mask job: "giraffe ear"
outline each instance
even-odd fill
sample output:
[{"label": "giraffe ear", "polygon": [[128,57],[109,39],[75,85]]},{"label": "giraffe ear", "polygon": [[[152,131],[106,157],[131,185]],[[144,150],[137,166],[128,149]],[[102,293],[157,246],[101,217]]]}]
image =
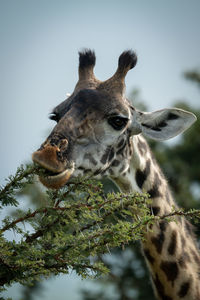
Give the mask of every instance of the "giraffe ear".
[{"label": "giraffe ear", "polygon": [[135,122],[140,129],[140,133],[141,132],[147,137],[157,140],[166,140],[171,138],[183,132],[191,126],[196,120],[196,116],[192,113],[176,108],[171,109],[164,109],[157,111],[149,113],[143,112],[137,112],[136,118]]}]

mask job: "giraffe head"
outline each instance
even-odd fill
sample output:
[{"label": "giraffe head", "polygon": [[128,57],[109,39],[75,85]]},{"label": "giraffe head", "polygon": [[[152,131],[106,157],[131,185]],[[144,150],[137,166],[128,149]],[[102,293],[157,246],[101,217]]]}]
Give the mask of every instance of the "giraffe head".
[{"label": "giraffe head", "polygon": [[[133,154],[129,146],[130,136],[141,134],[154,139],[162,140],[171,138],[182,132],[190,126],[196,119],[193,114],[176,108],[172,109],[165,109],[149,113],[139,111],[135,109],[125,96],[125,77],[128,71],[136,65],[137,57],[135,53],[131,51],[126,51],[121,54],[119,58],[117,71],[111,78],[105,81],[99,81],[95,76],[93,72],[96,58],[94,52],[87,50],[79,54],[79,79],[71,96],[56,107],[53,111],[50,118],[58,122],[46,140],[37,151],[32,154],[33,161],[43,167],[46,171],[46,176],[40,177],[41,182],[46,186],[52,188],[59,188],[66,184],[66,183],[71,176],[77,177],[89,173],[95,176],[109,175],[114,171],[116,176],[129,168],[130,159]],[[123,169],[120,163],[123,161]]]}]

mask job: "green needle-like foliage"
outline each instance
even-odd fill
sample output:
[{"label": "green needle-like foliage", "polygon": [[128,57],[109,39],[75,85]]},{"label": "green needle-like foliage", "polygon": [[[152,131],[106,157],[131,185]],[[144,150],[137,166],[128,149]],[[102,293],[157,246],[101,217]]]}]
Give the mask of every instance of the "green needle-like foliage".
[{"label": "green needle-like foliage", "polygon": [[[105,195],[99,182],[89,179],[78,178],[59,191],[46,190],[48,205],[37,209],[24,211],[18,209],[17,216],[4,218],[0,231],[0,262],[1,266],[0,271],[0,285],[10,284],[14,282],[18,282],[24,284],[29,284],[36,280],[41,280],[41,277],[47,277],[53,274],[67,273],[71,270],[74,270],[83,277],[88,276],[96,276],[109,271],[98,259],[98,255],[104,253],[108,252],[110,248],[117,247],[130,241],[142,238],[142,234],[147,222],[153,218],[149,213],[148,205],[149,201],[147,195],[132,194],[126,195],[121,193]],[[23,187],[33,182],[34,173],[40,171],[33,166],[19,167],[15,176],[10,177],[7,185],[0,190],[1,209],[6,205],[19,206],[15,196]],[[5,233],[11,230],[18,234],[16,240],[7,240]],[[31,232],[27,231],[31,228]]]},{"label": "green needle-like foliage", "polygon": [[[94,180],[83,178],[78,178],[70,182],[63,188],[57,191],[53,190],[46,190],[46,197],[48,205],[42,206],[36,209],[30,209],[26,211],[17,209],[17,214],[4,218],[0,230],[0,286],[4,287],[16,282],[27,285],[43,278],[62,273],[68,273],[72,270],[84,278],[90,276],[98,276],[110,272],[100,259],[100,255],[107,252],[116,247],[121,247],[132,241],[142,240],[148,225],[158,220],[160,217],[155,217],[151,214],[150,205],[151,202],[147,194],[129,193],[131,194],[117,193],[112,193],[104,194],[102,184]],[[19,205],[16,196],[26,185],[33,183],[35,173],[41,172],[38,168],[32,165],[27,165],[18,169],[15,176],[10,177],[6,186],[0,190],[0,195],[1,209],[8,205],[15,206]],[[199,211],[184,212],[179,210],[161,218],[169,219],[177,214],[180,215],[186,215],[199,217]],[[16,239],[7,239],[8,231],[12,231],[16,233]]]}]

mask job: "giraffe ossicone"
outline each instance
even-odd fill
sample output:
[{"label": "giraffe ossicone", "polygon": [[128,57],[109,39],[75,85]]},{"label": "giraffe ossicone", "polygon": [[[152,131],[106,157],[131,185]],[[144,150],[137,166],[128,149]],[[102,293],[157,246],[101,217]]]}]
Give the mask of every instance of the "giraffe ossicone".
[{"label": "giraffe ossicone", "polygon": [[[155,215],[162,215],[170,212],[174,203],[168,185],[151,152],[143,136],[158,140],[165,140],[173,137],[187,129],[195,122],[196,118],[194,114],[177,108],[159,110],[151,113],[139,111],[130,103],[125,94],[125,76],[130,69],[134,68],[137,62],[137,55],[132,51],[125,51],[119,57],[117,70],[112,77],[104,81],[98,80],[93,73],[96,59],[94,52],[89,49],[79,53],[79,79],[72,94],[54,109],[50,118],[56,121],[56,125],[46,140],[37,151],[32,154],[33,161],[43,167],[46,171],[46,175],[39,178],[46,187],[58,189],[65,185],[69,178],[90,174],[99,178],[108,176],[124,191],[145,191],[149,193],[152,199],[152,210]],[[152,278],[155,293],[158,299],[176,300],[183,299],[200,299],[199,275],[200,269],[200,258],[195,241],[189,232],[189,223],[182,221],[166,223],[164,221],[154,225],[152,231],[146,233],[146,241],[142,243],[144,253]]]}]

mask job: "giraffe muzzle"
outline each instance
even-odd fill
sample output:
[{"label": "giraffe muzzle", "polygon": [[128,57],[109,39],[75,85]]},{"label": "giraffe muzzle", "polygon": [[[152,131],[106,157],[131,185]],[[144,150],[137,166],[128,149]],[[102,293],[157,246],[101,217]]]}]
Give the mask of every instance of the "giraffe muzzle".
[{"label": "giraffe muzzle", "polygon": [[43,148],[33,153],[32,158],[33,162],[37,164],[43,168],[44,170],[44,174],[38,176],[42,184],[48,188],[57,189],[58,189],[64,186],[67,182],[72,174],[74,170],[74,166],[72,163],[68,163],[62,159],[62,155],[59,147],[50,145],[47,145]]}]

